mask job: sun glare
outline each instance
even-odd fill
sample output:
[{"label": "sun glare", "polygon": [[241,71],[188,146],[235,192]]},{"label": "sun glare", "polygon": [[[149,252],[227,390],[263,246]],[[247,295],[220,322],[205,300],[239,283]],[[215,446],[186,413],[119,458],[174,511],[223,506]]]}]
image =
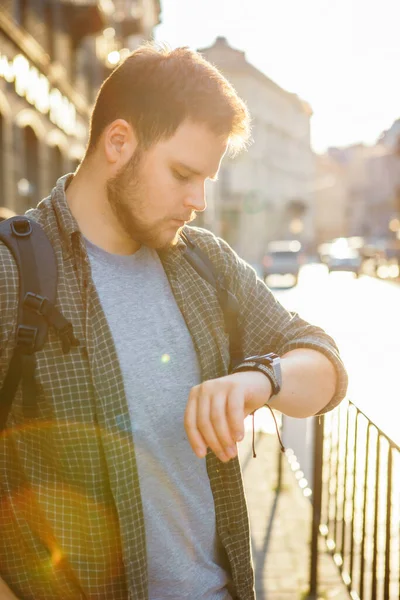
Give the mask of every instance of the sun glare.
[{"label": "sun glare", "polygon": [[232,47],[245,51],[247,60],[282,87],[298,95],[310,104],[314,113],[311,122],[312,145],[317,152],[329,146],[340,146],[362,141],[372,144],[399,116],[400,79],[395,76],[400,60],[400,47],[397,30],[400,19],[400,3],[395,0],[340,0],[303,0],[283,0],[278,3],[267,3],[263,0],[216,2],[210,0],[196,1],[165,0],[163,4],[162,22],[156,30],[156,40],[168,42],[172,47],[188,45],[194,48],[203,48],[213,44],[217,36],[225,36]]}]

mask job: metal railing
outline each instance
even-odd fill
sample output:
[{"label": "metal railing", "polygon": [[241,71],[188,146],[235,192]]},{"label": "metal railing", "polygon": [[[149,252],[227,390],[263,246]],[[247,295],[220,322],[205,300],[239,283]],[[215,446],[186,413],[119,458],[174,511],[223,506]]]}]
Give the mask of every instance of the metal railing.
[{"label": "metal railing", "polygon": [[[309,599],[318,598],[318,544],[321,535],[325,540],[326,545],[338,568],[352,600],[398,600],[400,596],[400,448],[386,435],[361,411],[349,401],[344,401],[336,411],[315,419],[314,452],[314,476],[312,486],[313,515],[312,526]],[[394,409],[394,418],[398,418]]]}]

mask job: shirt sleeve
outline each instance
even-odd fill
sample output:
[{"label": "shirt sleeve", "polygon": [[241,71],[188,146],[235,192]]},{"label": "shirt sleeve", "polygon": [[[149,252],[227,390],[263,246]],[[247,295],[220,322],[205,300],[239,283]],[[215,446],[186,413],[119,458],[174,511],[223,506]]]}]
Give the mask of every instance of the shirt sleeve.
[{"label": "shirt sleeve", "polygon": [[10,251],[4,244],[0,242],[0,382],[2,382],[10,360],[13,349],[15,332],[18,310],[18,299],[19,287],[18,270],[14,259]]},{"label": "shirt sleeve", "polygon": [[224,240],[218,239],[218,243],[225,259],[225,274],[229,287],[239,302],[240,310],[238,323],[242,338],[242,347],[245,356],[261,354],[273,352],[281,356],[291,350],[302,348],[309,348],[323,353],[332,363],[337,373],[337,381],[335,393],[331,400],[318,414],[322,414],[331,410],[337,406],[346,395],[348,383],[348,377],[335,342],[322,328],[315,326],[304,320],[296,313],[286,310],[266,285],[257,275],[254,269],[238,256]]}]

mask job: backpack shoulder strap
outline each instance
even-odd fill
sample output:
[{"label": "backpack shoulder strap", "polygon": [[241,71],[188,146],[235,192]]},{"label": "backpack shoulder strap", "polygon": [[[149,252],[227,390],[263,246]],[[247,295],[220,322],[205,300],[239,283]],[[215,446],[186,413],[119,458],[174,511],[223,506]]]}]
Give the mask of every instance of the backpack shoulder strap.
[{"label": "backpack shoulder strap", "polygon": [[231,369],[242,360],[242,350],[241,339],[238,325],[239,305],[238,301],[234,294],[226,287],[224,277],[218,271],[208,256],[201,250],[196,245],[186,232],[181,231],[181,237],[184,242],[186,247],[183,253],[184,257],[200,276],[213,286],[217,293],[218,300],[224,315],[225,329],[229,335],[230,345]]},{"label": "backpack shoulder strap", "polygon": [[57,265],[53,247],[43,229],[39,224],[25,216],[17,216],[0,222],[0,239],[10,250],[18,267],[19,277],[19,294],[18,323],[23,323],[27,326],[37,327],[39,331],[35,334],[34,347],[35,351],[42,348],[46,340],[48,324],[43,316],[31,311],[26,311],[24,304],[25,297],[28,293],[47,298],[51,303],[55,303],[57,291]]},{"label": "backpack shoulder strap", "polygon": [[47,298],[50,304],[55,304],[57,289],[57,264],[53,248],[45,233],[39,224],[25,216],[17,216],[0,222],[0,239],[10,250],[18,267],[19,277],[19,291],[18,314],[16,330],[15,349],[0,394],[0,431],[4,428],[11,405],[21,379],[23,380],[23,389],[24,403],[32,406],[35,401],[34,384],[35,358],[34,353],[42,348],[46,340],[48,331],[48,322],[43,313],[28,303],[37,298],[43,300]]}]

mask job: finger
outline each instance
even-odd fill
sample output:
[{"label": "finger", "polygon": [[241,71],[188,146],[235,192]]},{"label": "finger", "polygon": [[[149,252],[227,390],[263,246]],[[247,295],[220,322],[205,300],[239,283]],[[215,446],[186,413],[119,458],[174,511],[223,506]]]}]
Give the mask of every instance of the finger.
[{"label": "finger", "polygon": [[244,437],[244,421],[245,417],[244,406],[245,403],[243,393],[238,390],[232,390],[228,396],[226,406],[226,413],[228,425],[231,437],[236,442],[241,441]]},{"label": "finger", "polygon": [[192,391],[189,397],[184,416],[184,424],[190,445],[195,453],[199,458],[203,458],[207,452],[207,445],[203,437],[197,427],[197,393]]},{"label": "finger", "polygon": [[204,439],[207,445],[218,457],[222,461],[226,462],[229,458],[224,452],[223,448],[219,442],[210,419],[210,408],[211,398],[203,390],[203,394],[200,394],[197,404],[197,428]]},{"label": "finger", "polygon": [[230,458],[235,457],[237,453],[236,442],[231,434],[227,417],[227,409],[226,411],[227,400],[226,393],[224,392],[211,397],[210,406],[210,419],[214,432],[218,439],[220,446],[225,454]]}]

